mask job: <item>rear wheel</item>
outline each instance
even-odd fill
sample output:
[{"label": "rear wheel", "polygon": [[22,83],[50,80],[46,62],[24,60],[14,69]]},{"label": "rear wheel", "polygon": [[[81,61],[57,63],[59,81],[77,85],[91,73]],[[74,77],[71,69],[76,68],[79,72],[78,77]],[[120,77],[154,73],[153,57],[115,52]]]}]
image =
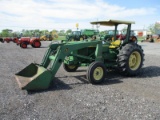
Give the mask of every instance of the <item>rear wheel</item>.
[{"label": "rear wheel", "polygon": [[118,57],[118,67],[120,68],[118,68],[121,73],[128,76],[133,76],[139,73],[139,71],[141,68],[143,64],[144,58],[144,54],[142,49],[141,46],[138,45],[134,43],[130,44],[128,44],[123,47],[120,51]]},{"label": "rear wheel", "polygon": [[39,41],[34,41],[32,45],[32,47],[39,48],[41,46],[41,42]]},{"label": "rear wheel", "polygon": [[90,83],[91,82],[93,84],[98,84],[102,82],[103,82],[104,78],[105,80],[106,69],[103,63],[98,61],[91,63],[88,68],[86,76]]},{"label": "rear wheel", "polygon": [[64,69],[68,72],[75,72],[78,68],[78,66],[76,65],[69,65],[64,63],[63,66]]},{"label": "rear wheel", "polygon": [[22,48],[27,48],[27,43],[23,42],[20,44],[21,49]]}]

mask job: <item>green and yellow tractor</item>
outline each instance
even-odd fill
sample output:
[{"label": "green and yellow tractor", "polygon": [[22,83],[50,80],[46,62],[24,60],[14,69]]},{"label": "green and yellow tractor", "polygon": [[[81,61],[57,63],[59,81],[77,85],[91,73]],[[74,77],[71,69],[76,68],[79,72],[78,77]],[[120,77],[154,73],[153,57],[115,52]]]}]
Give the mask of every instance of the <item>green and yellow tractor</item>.
[{"label": "green and yellow tractor", "polygon": [[[64,68],[67,72],[75,72],[79,67],[84,66],[88,67],[86,73],[86,77],[89,82],[93,84],[99,84],[105,80],[106,72],[110,69],[118,69],[118,71],[124,75],[129,76],[133,76],[138,74],[143,64],[144,59],[144,55],[143,50],[140,45],[137,44],[130,36],[131,24],[135,23],[131,21],[109,20],[107,21],[100,21],[90,22],[94,25],[113,26],[115,27],[114,40],[105,41],[99,40],[94,40],[74,41],[63,43],[51,44],[45,54],[43,58],[42,63],[38,64],[36,63],[32,63],[25,68],[19,72],[15,74],[16,79],[20,87],[21,88],[27,90],[41,90],[46,89],[50,86],[52,81],[54,81],[55,74],[56,74],[62,64]],[[117,28],[121,24],[127,25],[127,32],[125,40],[116,40],[116,34]]]},{"label": "green and yellow tractor", "polygon": [[84,29],[80,30],[72,31],[72,33],[66,36],[67,41],[78,41],[90,38],[95,37],[97,34],[98,36],[99,31],[91,29]]}]

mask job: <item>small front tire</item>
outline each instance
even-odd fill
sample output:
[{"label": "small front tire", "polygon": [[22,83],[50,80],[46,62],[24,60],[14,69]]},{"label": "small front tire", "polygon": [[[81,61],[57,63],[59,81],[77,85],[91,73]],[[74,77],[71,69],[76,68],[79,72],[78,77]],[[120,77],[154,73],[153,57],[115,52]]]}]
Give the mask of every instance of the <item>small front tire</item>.
[{"label": "small front tire", "polygon": [[27,48],[27,44],[24,42],[20,44],[20,47],[23,48]]},{"label": "small front tire", "polygon": [[102,83],[105,78],[106,73],[106,69],[103,63],[98,61],[94,61],[96,62],[91,63],[88,68],[86,76],[90,83],[91,82],[93,84],[98,84]]}]

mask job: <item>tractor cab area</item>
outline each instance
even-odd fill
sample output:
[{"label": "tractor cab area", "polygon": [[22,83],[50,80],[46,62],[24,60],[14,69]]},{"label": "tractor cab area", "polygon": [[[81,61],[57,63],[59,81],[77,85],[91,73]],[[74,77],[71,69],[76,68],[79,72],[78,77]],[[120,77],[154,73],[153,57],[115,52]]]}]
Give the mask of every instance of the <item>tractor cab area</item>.
[{"label": "tractor cab area", "polygon": [[[101,40],[105,42],[102,43],[110,44],[111,45],[110,48],[115,48],[121,44],[123,44],[123,45],[129,42],[134,42],[135,40],[135,38],[130,38],[132,37],[131,32],[131,24],[135,24],[136,23],[132,21],[128,21],[114,20],[110,20],[106,21],[98,21],[92,22],[90,23],[94,25],[98,25],[105,26],[114,27],[114,30],[109,30],[108,32],[109,34],[104,37],[103,36]],[[120,25],[126,25],[126,31],[120,34],[118,33],[120,33],[118,29],[119,24]]]}]

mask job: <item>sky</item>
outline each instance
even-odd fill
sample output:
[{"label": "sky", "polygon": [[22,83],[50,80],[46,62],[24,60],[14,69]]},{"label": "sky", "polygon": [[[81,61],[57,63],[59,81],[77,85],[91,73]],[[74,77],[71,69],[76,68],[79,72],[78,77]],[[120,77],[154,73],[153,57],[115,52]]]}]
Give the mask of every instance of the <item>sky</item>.
[{"label": "sky", "polygon": [[[96,21],[106,20],[113,19],[122,20],[135,21],[135,23],[132,27],[132,29],[147,29],[149,25],[153,24],[157,21],[160,21],[160,0],[127,0],[129,1],[123,0],[0,0],[0,31],[4,29],[10,29],[14,31],[21,31],[22,29],[35,30],[33,29],[48,30],[52,30],[54,29],[59,30],[76,29],[76,23],[80,24],[79,25],[79,29],[92,28],[96,29],[96,26],[93,27],[89,22]],[[108,28],[101,27],[100,25],[99,30],[103,30]]]}]

